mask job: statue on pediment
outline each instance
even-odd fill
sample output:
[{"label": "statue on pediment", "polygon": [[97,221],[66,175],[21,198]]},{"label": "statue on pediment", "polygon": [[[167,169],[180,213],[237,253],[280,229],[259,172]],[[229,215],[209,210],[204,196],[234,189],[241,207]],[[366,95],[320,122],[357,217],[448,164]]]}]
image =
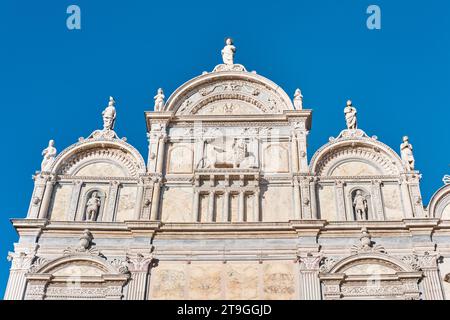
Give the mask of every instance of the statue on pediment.
[{"label": "statue on pediment", "polygon": [[355,107],[353,107],[351,99],[347,101],[347,105],[344,110],[344,111],[347,127],[350,130],[356,130],[357,128],[357,111]]},{"label": "statue on pediment", "polygon": [[293,100],[295,109],[298,110],[302,110],[303,108],[303,96],[301,90],[298,88],[297,88],[294,94],[294,98]]},{"label": "statue on pediment", "polygon": [[224,48],[221,50],[223,62],[225,65],[233,65],[234,63],[234,55],[236,51],[236,47],[233,44],[233,42],[231,38],[227,38],[225,42],[226,44]]},{"label": "statue on pediment", "polygon": [[154,110],[159,112],[164,110],[164,108],[165,100],[164,102],[165,96],[162,88],[159,88],[157,92],[157,94],[154,98],[155,103],[154,106]]},{"label": "statue on pediment", "polygon": [[57,151],[57,150],[54,146],[54,140],[50,140],[47,148],[45,148],[42,152],[43,159],[41,165],[41,171],[46,171],[50,170],[51,165],[54,163],[56,157]]},{"label": "statue on pediment", "polygon": [[403,138],[403,142],[400,146],[401,154],[402,161],[403,161],[405,166],[408,171],[414,171],[415,165],[415,160],[413,154],[413,148],[411,144],[410,145],[408,136],[404,136]]}]

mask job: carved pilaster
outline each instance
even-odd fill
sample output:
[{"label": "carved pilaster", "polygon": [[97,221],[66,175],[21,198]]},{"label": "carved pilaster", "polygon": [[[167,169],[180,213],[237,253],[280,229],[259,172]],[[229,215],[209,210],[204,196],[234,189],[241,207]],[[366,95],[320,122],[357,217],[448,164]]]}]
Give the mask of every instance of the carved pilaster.
[{"label": "carved pilaster", "polygon": [[38,218],[42,219],[48,217],[48,211],[53,192],[54,186],[56,182],[55,183],[54,177],[49,177],[47,181],[46,181],[44,194],[38,216]]},{"label": "carved pilaster", "polygon": [[117,200],[118,192],[120,185],[121,184],[117,181],[111,181],[110,184],[107,200],[106,207],[103,215],[103,219],[101,220],[105,221],[110,222],[114,220],[115,216],[115,212]]},{"label": "carved pilaster", "polygon": [[[341,180],[336,180],[335,183],[336,206],[337,210],[337,217],[338,221],[345,221],[347,220],[345,206],[345,196],[344,192],[345,182]],[[348,220],[352,220],[354,219],[350,219]]]},{"label": "carved pilaster", "polygon": [[135,207],[135,214],[134,216],[135,220],[139,220],[143,206],[144,187],[144,183],[143,183],[142,179],[141,179],[137,187],[137,193]]},{"label": "carved pilaster", "polygon": [[374,211],[373,218],[380,221],[384,221],[385,220],[384,209],[382,198],[381,189],[382,182],[379,180],[372,180],[372,195]]},{"label": "carved pilaster", "polygon": [[399,181],[400,185],[401,195],[403,207],[405,214],[405,218],[412,218],[413,216],[413,209],[408,186],[407,182],[407,178],[404,174]]},{"label": "carved pilaster", "polygon": [[149,268],[153,260],[153,255],[145,256],[141,254],[138,254],[134,256],[127,258],[128,265],[128,269],[131,274],[131,279],[128,286],[127,300],[144,300],[147,298],[146,295],[148,283]]},{"label": "carved pilaster", "polygon": [[259,189],[254,192],[254,196],[253,217],[253,221],[255,222],[259,222],[260,212],[260,193]]},{"label": "carved pilaster", "polygon": [[243,222],[244,220],[245,202],[245,193],[244,191],[240,191],[239,193],[238,206],[238,222]]},{"label": "carved pilaster", "polygon": [[32,177],[35,182],[34,188],[29,208],[28,213],[28,218],[37,218],[39,214],[39,210],[42,204],[42,200],[43,198],[47,179],[43,177],[39,174],[37,174]]},{"label": "carved pilaster", "polygon": [[303,300],[321,300],[321,286],[319,276],[319,265],[322,258],[321,256],[314,256],[311,254],[309,254],[305,257],[299,257],[300,269],[300,298]]},{"label": "carved pilaster", "polygon": [[156,179],[153,183],[153,190],[151,207],[151,211],[150,220],[154,221],[158,219],[159,208],[160,202],[160,194],[162,185],[161,184],[160,179]]},{"label": "carved pilaster", "polygon": [[298,181],[298,177],[296,176],[294,176],[293,186],[293,190],[294,208],[294,219],[296,220],[300,220],[301,218],[301,209],[300,200],[301,202],[300,195],[300,187]]},{"label": "carved pilaster", "polygon": [[32,263],[35,258],[35,250],[24,250],[23,252],[21,248],[16,248],[16,252],[10,252],[8,255],[8,260],[11,261],[10,275],[8,281],[4,297],[5,300],[22,300],[24,297],[26,285],[26,273],[30,270]]},{"label": "carved pilaster", "polygon": [[214,209],[215,203],[214,205],[215,199],[215,194],[213,190],[212,189],[209,193],[208,210],[208,215],[206,221],[207,222],[213,222],[214,218]]},{"label": "carved pilaster", "polygon": [[312,217],[311,210],[311,206],[310,187],[310,177],[302,177],[301,181],[300,179],[301,198],[302,218],[305,219],[311,219]]},{"label": "carved pilaster", "polygon": [[68,221],[75,221],[76,217],[77,210],[79,203],[80,196],[81,190],[83,186],[83,181],[81,180],[74,180],[73,183],[72,192],[68,209],[66,214]]},{"label": "carved pilaster", "polygon": [[146,184],[144,187],[143,206],[141,213],[141,220],[150,220],[150,214],[151,212],[152,202],[153,186],[151,185]]},{"label": "carved pilaster", "polygon": [[317,178],[312,178],[310,181],[311,204],[310,203],[311,209],[311,215],[313,220],[318,219],[317,200]]},{"label": "carved pilaster", "polygon": [[442,259],[440,255],[436,254],[430,254],[426,252],[422,255],[417,256],[418,265],[423,272],[424,276],[422,281],[424,292],[424,298],[427,300],[444,300],[443,289],[441,280],[438,268],[438,262]]}]

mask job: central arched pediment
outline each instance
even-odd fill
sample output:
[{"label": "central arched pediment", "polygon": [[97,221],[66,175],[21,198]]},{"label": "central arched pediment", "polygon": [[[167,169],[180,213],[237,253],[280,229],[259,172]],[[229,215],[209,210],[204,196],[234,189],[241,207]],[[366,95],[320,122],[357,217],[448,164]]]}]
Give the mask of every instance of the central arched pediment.
[{"label": "central arched pediment", "polygon": [[264,113],[275,114],[279,114],[286,110],[293,110],[294,108],[289,97],[281,88],[271,81],[254,73],[232,71],[228,72],[216,72],[205,74],[191,80],[184,84],[174,92],[167,102],[165,110],[174,112],[177,116],[190,115],[221,115],[244,114],[260,114]]}]

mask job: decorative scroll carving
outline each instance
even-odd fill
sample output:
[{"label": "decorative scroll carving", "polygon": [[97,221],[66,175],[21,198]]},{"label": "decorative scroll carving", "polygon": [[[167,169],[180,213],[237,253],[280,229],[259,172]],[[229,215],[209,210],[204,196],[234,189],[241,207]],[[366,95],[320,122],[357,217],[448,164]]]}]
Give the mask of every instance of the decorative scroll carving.
[{"label": "decorative scroll carving", "polygon": [[352,254],[366,253],[375,252],[382,253],[386,253],[386,252],[383,246],[377,245],[371,240],[371,236],[367,229],[368,228],[362,227],[361,232],[360,243],[352,246],[351,250]]}]

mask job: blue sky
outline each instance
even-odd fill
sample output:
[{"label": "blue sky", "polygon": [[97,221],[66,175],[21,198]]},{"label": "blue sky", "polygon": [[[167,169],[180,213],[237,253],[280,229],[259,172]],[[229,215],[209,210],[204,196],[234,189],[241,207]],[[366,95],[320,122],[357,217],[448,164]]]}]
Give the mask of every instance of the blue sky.
[{"label": "blue sky", "polygon": [[[167,96],[183,83],[204,71],[210,71],[221,61],[220,52],[225,37],[232,36],[237,48],[236,61],[274,81],[292,95],[296,87],[301,87],[304,97],[304,107],[314,109],[312,130],[309,139],[309,157],[332,136],[337,136],[345,125],[343,110],[346,100],[351,98],[358,109],[359,126],[370,135],[374,135],[397,151],[403,135],[408,134],[415,150],[416,166],[423,174],[422,189],[425,205],[442,183],[442,176],[450,171],[449,125],[450,87],[450,2],[442,0],[392,1],[379,0],[237,1],[124,1],[88,0],[30,1],[2,0],[0,6],[0,91],[2,151],[0,165],[3,169],[0,187],[0,229],[3,236],[0,242],[0,294],[2,298],[8,275],[9,264],[5,258],[17,236],[9,221],[13,217],[25,217],[33,187],[31,176],[40,166],[41,152],[51,138],[55,139],[58,152],[101,126],[101,113],[110,95],[115,96],[118,115],[116,130],[147,157],[144,111],[152,108],[152,99],[158,87],[164,87]],[[382,15],[382,30],[371,30],[366,27],[366,8],[372,4],[380,5]],[[66,26],[66,8],[74,3],[81,8],[81,30],[69,31]]]}]

